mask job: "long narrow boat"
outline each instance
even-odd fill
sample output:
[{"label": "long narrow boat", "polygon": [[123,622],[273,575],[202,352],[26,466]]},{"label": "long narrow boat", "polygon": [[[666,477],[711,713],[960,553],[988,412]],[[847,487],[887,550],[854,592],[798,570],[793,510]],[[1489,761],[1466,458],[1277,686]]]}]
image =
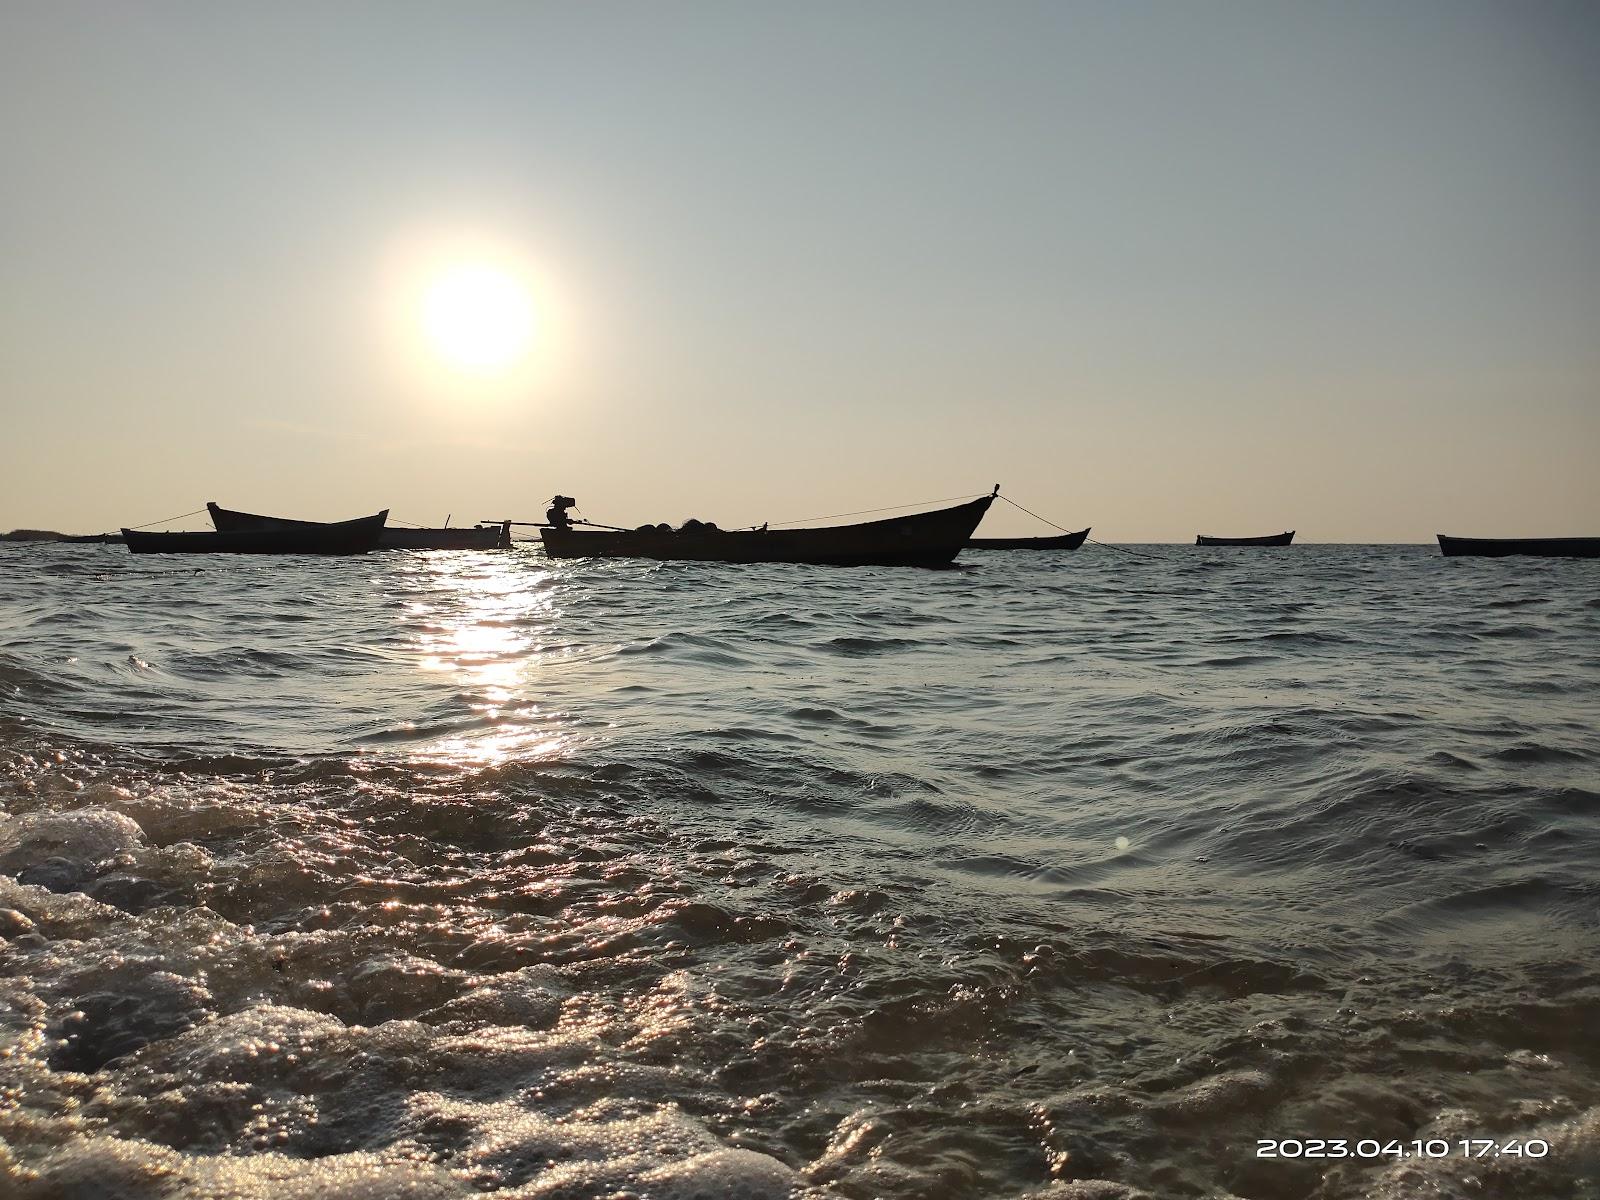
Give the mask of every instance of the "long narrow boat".
[{"label": "long narrow boat", "polygon": [[1438,534],[1437,538],[1442,555],[1490,557],[1523,556],[1590,558],[1600,557],[1600,538],[1590,537],[1513,539],[1467,538]]},{"label": "long narrow boat", "polygon": [[893,565],[933,567],[948,565],[963,548],[993,501],[993,494],[947,509],[836,527],[726,531],[699,528],[675,531],[646,527],[631,532],[548,527],[540,530],[546,553],[553,558],[605,557],[744,563],[785,563],[846,566]]},{"label": "long narrow boat", "polygon": [[1197,535],[1196,545],[1204,546],[1245,546],[1272,547],[1289,546],[1296,532],[1292,530],[1277,534],[1254,537],[1222,537],[1203,535]]},{"label": "long narrow boat", "polygon": [[1034,550],[1075,550],[1081,547],[1089,534],[1090,529],[1053,536],[1009,538],[970,538],[967,544],[967,549]]},{"label": "long narrow boat", "polygon": [[230,553],[284,555],[291,554],[336,555],[363,554],[376,548],[387,516],[387,509],[375,515],[354,520],[302,528],[244,530],[238,531],[152,533],[123,529],[122,536],[131,553]]},{"label": "long narrow boat", "polygon": [[[448,550],[496,549],[509,545],[509,529],[501,526],[481,526],[470,528],[411,528],[386,526],[381,533],[376,549]],[[213,502],[207,502],[207,509],[217,532],[242,532],[281,529],[311,529],[321,527],[327,523],[275,517],[225,509]]]}]

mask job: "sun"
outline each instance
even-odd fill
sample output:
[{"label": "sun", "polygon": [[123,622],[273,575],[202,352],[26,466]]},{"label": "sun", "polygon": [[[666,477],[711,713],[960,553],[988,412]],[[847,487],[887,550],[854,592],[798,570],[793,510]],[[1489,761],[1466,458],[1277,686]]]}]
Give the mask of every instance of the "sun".
[{"label": "sun", "polygon": [[437,276],[426,288],[421,303],[421,326],[433,350],[450,365],[469,372],[488,374],[508,370],[526,355],[533,341],[536,314],[529,293],[520,280],[505,270],[485,264],[458,265]]}]

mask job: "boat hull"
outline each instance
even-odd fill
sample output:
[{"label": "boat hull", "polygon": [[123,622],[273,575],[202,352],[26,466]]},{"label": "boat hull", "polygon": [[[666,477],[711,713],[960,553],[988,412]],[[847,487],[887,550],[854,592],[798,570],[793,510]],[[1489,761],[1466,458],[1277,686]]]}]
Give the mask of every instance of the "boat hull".
[{"label": "boat hull", "polygon": [[1279,534],[1239,538],[1198,535],[1196,544],[1202,546],[1239,546],[1272,547],[1290,546],[1296,533],[1291,530]]},{"label": "boat hull", "polygon": [[1438,534],[1437,538],[1442,555],[1452,557],[1496,557],[1519,556],[1589,558],[1600,558],[1600,538],[1565,538],[1495,539],[1467,538]]},{"label": "boat hull", "polygon": [[272,529],[233,531],[154,533],[123,529],[122,536],[131,553],[212,553],[278,555],[344,555],[363,554],[375,548],[388,514],[386,510],[373,516],[308,528]]},{"label": "boat hull", "polygon": [[[385,526],[374,549],[443,550],[485,550],[509,546],[509,529],[501,526],[481,526],[469,528],[421,528]],[[243,532],[282,529],[312,529],[323,527],[328,523],[274,517],[225,509],[209,501],[206,507],[218,532]]]},{"label": "boat hull", "polygon": [[484,526],[469,528],[412,528],[388,526],[382,531],[377,548],[381,550],[489,550],[503,548],[509,544],[508,534],[497,526]]},{"label": "boat hull", "polygon": [[594,557],[737,563],[783,563],[842,566],[878,565],[934,567],[948,565],[964,547],[994,498],[989,496],[952,508],[854,525],[823,528],[746,531],[606,531],[548,528],[540,530],[546,554],[553,558]]},{"label": "boat hull", "polygon": [[970,538],[967,544],[967,549],[1022,550],[1062,550],[1069,551],[1078,549],[1085,543],[1090,529],[1055,536],[1012,538]]}]

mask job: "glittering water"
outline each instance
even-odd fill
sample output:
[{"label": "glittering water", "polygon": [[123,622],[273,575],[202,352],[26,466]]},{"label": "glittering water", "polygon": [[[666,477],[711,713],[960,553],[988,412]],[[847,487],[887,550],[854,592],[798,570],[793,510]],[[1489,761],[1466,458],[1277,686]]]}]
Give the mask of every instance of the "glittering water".
[{"label": "glittering water", "polygon": [[[0,546],[0,1194],[28,1197],[766,1197],[955,1198],[1568,1196],[1600,1194],[1600,563],[1445,559],[1423,546],[967,555],[957,572],[546,561],[535,552],[373,556],[348,561],[133,558],[118,547]],[[1346,1140],[1345,1158],[1258,1157],[1258,1138]]]}]

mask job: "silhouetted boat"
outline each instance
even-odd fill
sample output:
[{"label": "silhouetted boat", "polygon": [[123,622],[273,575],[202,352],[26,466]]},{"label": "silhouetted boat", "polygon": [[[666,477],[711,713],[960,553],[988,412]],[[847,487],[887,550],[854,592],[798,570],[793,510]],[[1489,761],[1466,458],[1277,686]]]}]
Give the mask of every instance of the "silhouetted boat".
[{"label": "silhouetted boat", "polygon": [[1075,550],[1081,547],[1091,530],[1085,530],[1052,536],[1011,538],[970,538],[967,544],[967,549],[1040,550]]},{"label": "silhouetted boat", "polygon": [[131,553],[205,553],[346,555],[366,553],[376,548],[387,517],[387,509],[375,515],[349,521],[304,527],[212,532],[145,532],[123,529],[122,536]]},{"label": "silhouetted boat", "polygon": [[632,532],[546,527],[540,532],[547,555],[554,558],[607,557],[745,563],[785,563],[850,566],[869,565],[943,566],[949,564],[966,544],[995,497],[991,495],[947,509],[836,527],[726,531],[701,528],[676,531],[647,527]]},{"label": "silhouetted boat", "polygon": [[[414,528],[387,526],[382,530],[376,549],[450,550],[494,549],[509,545],[509,529],[499,526],[481,526],[470,528]],[[312,529],[324,526],[328,523],[274,517],[225,509],[209,501],[206,506],[214,526],[218,532],[242,532],[281,529]]]},{"label": "silhouetted boat", "polygon": [[1278,534],[1255,537],[1218,537],[1198,534],[1196,544],[1203,546],[1254,546],[1267,547],[1286,546],[1291,545],[1295,532],[1291,530]]},{"label": "silhouetted boat", "polygon": [[1570,538],[1494,539],[1467,538],[1438,534],[1437,539],[1443,556],[1476,556],[1485,557],[1530,556],[1588,558],[1600,557],[1600,538],[1580,537]]}]

